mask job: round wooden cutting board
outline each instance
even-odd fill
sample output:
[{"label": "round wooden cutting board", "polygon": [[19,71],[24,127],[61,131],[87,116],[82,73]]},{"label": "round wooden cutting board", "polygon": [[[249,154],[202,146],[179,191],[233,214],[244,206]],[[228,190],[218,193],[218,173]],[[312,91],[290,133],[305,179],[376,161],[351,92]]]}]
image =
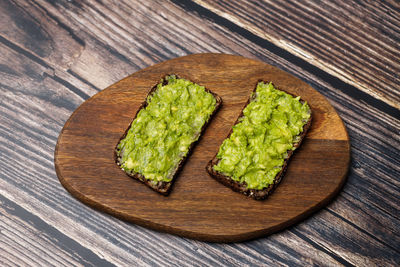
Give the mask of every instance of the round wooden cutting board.
[{"label": "round wooden cutting board", "polygon": [[[150,228],[200,240],[219,242],[231,242],[247,240],[275,232],[295,223],[327,204],[339,191],[345,181],[350,159],[350,145],[348,136],[342,121],[334,109],[325,98],[306,83],[285,72],[267,64],[238,56],[219,54],[196,54],[170,60],[136,72],[95,95],[83,103],[71,116],[66,123],[59,137],[55,152],[55,168],[60,181],[69,192],[87,205],[122,219]],[[297,150],[281,183],[270,197],[263,201],[257,201],[235,192],[219,183],[209,176],[205,169],[207,163],[216,153],[241,111],[256,83],[259,79],[273,82],[277,87],[295,95],[299,95],[310,104],[313,112],[312,126],[300,149]],[[204,86],[222,97],[224,103],[209,125],[178,176],[170,195],[166,197],[155,192],[143,184],[129,177],[115,164],[113,156],[115,146],[149,91],[166,74],[175,74]]]}]

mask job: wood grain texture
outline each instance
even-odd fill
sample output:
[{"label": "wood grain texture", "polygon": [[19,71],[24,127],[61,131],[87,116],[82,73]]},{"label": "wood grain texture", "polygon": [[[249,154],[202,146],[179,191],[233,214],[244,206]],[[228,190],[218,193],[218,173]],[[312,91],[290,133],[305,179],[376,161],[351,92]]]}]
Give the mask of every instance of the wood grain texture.
[{"label": "wood grain texture", "polygon": [[[94,263],[103,266],[109,265],[107,261],[102,260],[95,254],[91,251],[82,247],[78,243],[57,231],[55,228],[51,227],[37,217],[0,195],[0,201],[1,205],[0,212],[0,230],[2,238],[0,238],[1,256],[2,266],[14,265],[19,262],[23,265],[61,265],[86,266]],[[81,247],[83,253],[76,253],[76,247]],[[17,256],[14,251],[18,251]],[[31,253],[24,253],[27,251]]]},{"label": "wood grain texture", "polygon": [[199,4],[257,35],[268,40],[314,65],[380,99],[400,109],[399,76],[400,67],[399,58],[400,5],[398,1],[341,1],[337,2],[327,1],[287,1],[283,2],[271,0],[267,1],[226,1],[194,0]]},{"label": "wood grain texture", "polygon": [[[36,242],[38,234],[47,235],[52,240],[68,237],[72,242],[68,249],[56,242],[47,244],[47,250],[61,248],[72,257],[90,252],[98,258],[92,258],[87,265],[99,266],[98,259],[116,265],[129,265],[133,263],[143,266],[166,265],[195,266],[214,265],[317,265],[398,266],[400,246],[399,210],[400,144],[400,110],[388,109],[378,100],[337,79],[333,79],[323,71],[303,63],[283,50],[278,50],[267,41],[260,42],[240,33],[234,28],[214,21],[209,12],[195,11],[163,1],[152,2],[120,1],[84,1],[19,1],[8,1],[7,9],[1,1],[0,64],[0,194],[20,208],[43,222],[44,228],[37,228],[37,235],[26,235],[26,240]],[[60,184],[54,171],[53,154],[57,138],[66,120],[83,101],[103,88],[146,66],[182,55],[200,52],[218,52],[236,54],[259,60],[278,67],[304,80],[326,97],[338,112],[345,123],[351,140],[352,161],[347,183],[335,201],[306,221],[279,233],[249,242],[233,244],[210,244],[158,233],[93,211],[70,196]],[[8,252],[1,246],[0,261],[7,263],[12,259],[14,265],[23,265],[27,261],[50,262],[49,254],[36,254],[27,243],[19,250],[16,239],[12,238],[3,243]],[[53,27],[57,27],[58,41],[76,47],[77,56],[67,70],[49,55],[56,54],[63,55],[67,50],[59,49],[61,44],[50,46],[49,54],[40,54],[31,45],[42,47],[55,41]],[[18,220],[14,218],[7,228],[18,235],[23,235],[21,228],[13,226]],[[4,33],[5,26],[13,23],[25,30]],[[45,41],[40,39],[36,31],[52,32]],[[2,214],[11,218],[10,211],[5,209]],[[52,232],[51,228],[57,230],[61,237]],[[6,17],[17,11],[18,16]],[[10,162],[17,163],[10,168]]]},{"label": "wood grain texture", "polygon": [[[241,241],[276,232],[300,220],[325,205],[338,193],[346,178],[350,155],[348,135],[340,118],[324,97],[302,81],[282,71],[264,63],[236,56],[220,54],[197,54],[166,61],[137,72],[118,82],[92,97],[80,106],[67,121],[60,135],[55,152],[55,167],[60,181],[69,192],[83,202],[95,208],[131,222],[158,230],[206,241],[229,242]],[[207,174],[205,167],[215,154],[246,102],[255,85],[260,80],[273,81],[274,85],[294,95],[299,95],[308,102],[313,112],[313,125],[303,147],[297,151],[281,185],[268,200],[258,202],[248,199],[219,184]],[[167,197],[161,196],[123,174],[115,163],[114,154],[115,145],[127,127],[151,88],[166,73],[173,73],[202,85],[219,95],[224,101],[223,107],[214,117],[180,173],[171,194]]]}]

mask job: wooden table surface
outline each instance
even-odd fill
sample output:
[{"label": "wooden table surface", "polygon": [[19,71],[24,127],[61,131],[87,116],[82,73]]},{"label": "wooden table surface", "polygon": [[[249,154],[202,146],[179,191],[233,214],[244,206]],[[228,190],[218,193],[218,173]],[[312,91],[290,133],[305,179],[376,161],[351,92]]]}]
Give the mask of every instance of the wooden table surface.
[{"label": "wooden table surface", "polygon": [[[398,1],[210,1],[140,1],[128,0],[116,1],[68,0],[46,1],[2,0],[0,7],[0,265],[107,266],[117,265],[164,266],[298,265],[320,265],[393,266],[400,265],[400,55],[400,5]],[[204,52],[235,54],[262,61],[287,71],[308,83],[327,98],[336,109],[346,125],[350,137],[352,161],[347,182],[337,198],[332,203],[303,222],[273,235],[242,243],[221,244],[200,242],[146,229],[93,210],[72,197],[60,184],[54,169],[54,150],[57,138],[65,122],[76,108],[91,96],[128,75],[153,64],[184,55]]]}]

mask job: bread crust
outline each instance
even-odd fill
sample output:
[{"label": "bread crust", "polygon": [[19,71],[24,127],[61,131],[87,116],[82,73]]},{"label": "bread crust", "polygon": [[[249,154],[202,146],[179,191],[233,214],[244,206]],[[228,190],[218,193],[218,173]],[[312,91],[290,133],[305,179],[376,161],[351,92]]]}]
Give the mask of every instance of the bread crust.
[{"label": "bread crust", "polygon": [[[209,161],[206,167],[207,172],[215,179],[219,182],[235,191],[243,194],[256,200],[264,200],[271,194],[281,181],[287,169],[289,163],[295,151],[291,150],[287,150],[288,155],[283,164],[282,169],[276,176],[273,183],[266,188],[260,190],[247,188],[247,184],[245,182],[241,183],[232,179],[228,176],[214,170],[213,167],[218,164],[219,160],[217,157],[218,151],[211,161]],[[310,117],[307,122],[303,127],[303,131],[299,136],[300,138],[298,142],[293,145],[296,149],[300,146],[306,135],[308,131],[311,126],[312,118],[312,112],[310,107]],[[250,95],[248,100],[244,106],[240,114],[234,124],[235,125],[238,123],[240,118],[243,117],[243,111],[252,99]],[[260,82],[270,83],[262,80],[258,80],[252,93],[256,92],[257,84]],[[230,131],[225,139],[229,138],[232,133],[232,127]],[[274,86],[275,88],[293,96],[293,95],[289,93]],[[301,99],[300,101],[304,103]]]},{"label": "bread crust", "polygon": [[[177,176],[183,167],[185,162],[192,152],[195,146],[200,140],[204,131],[222,104],[222,98],[205,87],[205,91],[213,95],[216,101],[215,109],[208,119],[202,127],[199,136],[198,140],[192,142],[190,146],[187,154],[182,158],[177,167],[172,175],[171,181],[167,182],[163,181],[154,181],[146,179],[142,174],[134,172],[127,172],[121,169],[124,173],[133,178],[145,184],[155,191],[161,194],[166,196],[170,193],[172,186],[175,181]],[[153,86],[140,106],[131,122],[127,128],[124,133],[118,141],[114,151],[114,159],[117,165],[121,166],[120,162],[121,158],[118,154],[118,150],[117,147],[121,140],[125,138],[133,122],[136,118],[139,112],[148,105],[147,101],[150,96],[157,90],[158,83]],[[168,84],[168,81],[166,79],[167,76],[174,75],[178,79],[182,78],[174,74],[167,74],[163,76],[163,80],[162,85]],[[188,80],[195,83],[194,81],[187,79]]]}]

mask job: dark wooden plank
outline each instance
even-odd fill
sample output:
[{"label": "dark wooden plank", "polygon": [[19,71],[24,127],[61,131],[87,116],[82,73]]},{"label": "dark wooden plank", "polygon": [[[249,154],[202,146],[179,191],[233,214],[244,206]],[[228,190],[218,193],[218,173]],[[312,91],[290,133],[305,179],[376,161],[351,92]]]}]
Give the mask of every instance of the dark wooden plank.
[{"label": "dark wooden plank", "polygon": [[[278,231],[291,225],[323,206],[337,194],[345,180],[350,158],[349,142],[347,133],[340,118],[328,101],[306,83],[282,71],[264,63],[237,56],[210,53],[186,56],[167,61],[138,72],[114,84],[88,100],[73,114],[65,125],[59,137],[55,153],[55,165],[58,177],[67,190],[74,196],[88,205],[123,219],[154,229],[206,241],[227,242],[236,242],[251,239]],[[294,95],[300,95],[303,100],[308,102],[313,111],[313,123],[302,148],[297,151],[283,180],[282,184],[266,201],[255,201],[233,192],[210,178],[205,169],[206,165],[215,154],[247,100],[258,80],[273,81],[278,88]],[[115,146],[150,89],[166,73],[173,73],[205,86],[224,100],[223,106],[214,117],[196,146],[173,186],[172,193],[166,197],[152,191],[124,174],[115,163],[114,154]],[[197,66],[196,70],[190,69],[193,65]]]},{"label": "dark wooden plank", "polygon": [[335,1],[287,1],[283,3],[279,1],[222,1],[196,0],[196,2],[206,8],[265,39],[306,60],[312,64],[378,98],[400,109],[400,95],[397,89],[399,84],[400,34],[400,7],[398,1]]},{"label": "dark wooden plank", "polygon": [[[316,245],[329,250],[333,248],[335,250],[335,254],[339,255],[344,261],[356,266],[381,265],[397,266],[400,261],[398,257],[399,252],[394,249],[388,249],[380,246],[378,241],[374,240],[368,235],[362,232],[357,231],[357,228],[351,227],[343,227],[343,221],[332,213],[324,212],[324,217],[317,220],[313,218],[310,219],[307,224],[300,225],[297,229],[293,230],[295,234],[309,238],[311,242],[315,242]],[[337,238],[337,232],[341,232],[341,238],[342,242],[333,245],[331,242],[332,239]],[[319,235],[325,237],[323,240],[315,237]],[[356,258],[350,255],[359,254]],[[378,249],[371,250],[370,247],[375,247]],[[351,242],[351,240],[355,240],[356,238],[358,242]]]},{"label": "dark wooden plank", "polygon": [[[0,231],[2,238],[0,238],[0,246],[3,250],[0,254],[0,258],[5,261],[3,266],[8,265],[30,265],[34,264],[41,265],[73,265],[112,266],[110,263],[102,259],[91,251],[83,247],[78,243],[59,232],[55,229],[36,216],[0,195],[0,202],[1,206],[0,213]],[[29,251],[29,253],[24,252]]]},{"label": "dark wooden plank", "polygon": [[[3,16],[18,9],[28,10],[23,13],[41,23],[31,23],[45,31],[49,28],[58,27],[58,32],[64,34],[65,45],[71,42],[75,48],[84,47],[67,71],[49,56],[42,57],[30,48],[29,42],[35,42],[35,38],[27,32],[28,42],[18,41],[23,39],[11,34],[2,34],[1,60],[0,133],[1,148],[0,167],[0,193],[43,220],[96,254],[115,264],[128,265],[134,262],[141,265],[171,264],[226,265],[245,263],[250,265],[275,264],[301,265],[305,262],[334,265],[346,263],[348,258],[354,263],[364,264],[367,256],[370,265],[382,263],[382,259],[389,264],[396,260],[400,235],[398,212],[399,184],[399,133],[400,123],[398,113],[386,113],[373,105],[377,102],[360,99],[357,94],[347,94],[347,84],[321,78],[321,73],[304,69],[288,60],[285,54],[278,55],[203,17],[166,2],[160,2],[156,5],[144,2],[101,3],[88,1],[84,3],[64,1],[52,2],[38,1],[34,3],[19,1],[17,6],[12,2],[11,8],[2,11]],[[314,215],[315,223],[305,231],[285,231],[267,238],[239,244],[208,244],[157,233],[134,225],[126,224],[102,214],[94,212],[70,197],[57,180],[52,163],[53,151],[57,136],[67,118],[84,99],[75,93],[72,85],[90,95],[141,68],[160,61],[188,53],[220,52],[237,54],[261,60],[280,67],[309,83],[328,98],[345,122],[351,139],[353,160],[347,183],[342,193],[346,198],[339,198],[327,209],[344,218],[337,221],[341,228],[336,228],[328,223],[323,212]],[[363,243],[366,235],[369,242],[367,251],[341,250],[341,246]],[[383,256],[375,255],[368,257],[369,251],[382,251]],[[51,53],[64,54],[63,49],[50,49]],[[2,25],[12,23],[15,18],[2,20]],[[312,225],[305,222],[293,228]],[[10,168],[10,161],[19,163]],[[62,79],[51,78],[53,74]],[[346,232],[355,233],[346,236]]]}]

